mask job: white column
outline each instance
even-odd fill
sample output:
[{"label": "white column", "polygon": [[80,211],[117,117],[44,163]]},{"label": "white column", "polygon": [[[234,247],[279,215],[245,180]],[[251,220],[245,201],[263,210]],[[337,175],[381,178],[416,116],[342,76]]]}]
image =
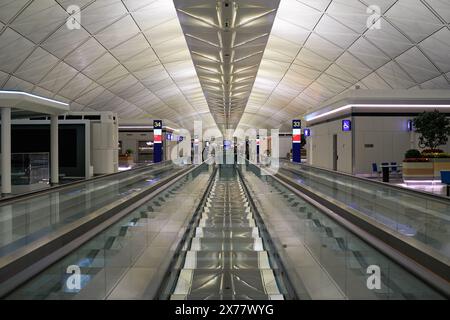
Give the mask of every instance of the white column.
[{"label": "white column", "polygon": [[51,147],[50,151],[51,157],[50,161],[51,175],[51,184],[55,184],[59,183],[59,168],[58,153],[59,155],[58,146],[58,115],[52,115],[51,118],[51,128],[50,132],[51,142]]},{"label": "white column", "polygon": [[1,191],[3,194],[7,194],[11,193],[11,108],[1,108],[1,178],[2,184]]}]

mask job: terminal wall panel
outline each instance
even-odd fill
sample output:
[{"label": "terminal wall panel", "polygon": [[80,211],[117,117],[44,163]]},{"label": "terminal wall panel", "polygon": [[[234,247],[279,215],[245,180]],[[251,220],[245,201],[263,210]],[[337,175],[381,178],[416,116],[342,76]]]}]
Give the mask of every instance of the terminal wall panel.
[{"label": "terminal wall panel", "polygon": [[94,174],[107,174],[117,172],[117,164],[118,160],[117,151],[117,128],[115,124],[111,122],[101,122],[99,123],[91,123],[91,129],[92,133],[91,137],[92,149],[92,163],[94,170]]},{"label": "terminal wall panel", "polygon": [[[89,144],[86,140],[89,135],[88,123],[84,121],[59,121],[59,173],[67,177],[74,177],[76,178],[85,177],[87,169],[89,165]],[[12,153],[20,154],[21,153],[50,153],[50,123],[46,120],[14,120],[12,126],[12,147]]]},{"label": "terminal wall panel", "polygon": [[172,141],[164,140],[164,160],[174,160],[177,158],[173,157],[172,156],[172,152],[175,156],[178,154],[177,149],[177,143],[176,141]]},{"label": "terminal wall panel", "polygon": [[412,117],[400,117],[369,116],[365,117],[355,117],[354,135],[355,137],[355,153],[354,174],[368,174],[372,172],[372,163],[377,163],[378,167],[382,162],[396,162],[400,165],[403,161],[405,152],[409,149],[414,148],[418,148],[416,143],[411,142],[411,133],[407,129],[407,122]]},{"label": "terminal wall panel", "polygon": [[286,158],[286,156],[290,151],[292,148],[292,136],[280,136],[279,139],[279,157],[282,158]]},{"label": "terminal wall panel", "polygon": [[311,129],[311,135],[308,139],[310,144],[310,155],[308,155],[308,159],[311,165],[322,167],[333,170],[333,159],[334,155],[333,140],[333,136],[337,134],[337,154],[338,158],[337,163],[337,170],[342,172],[351,173],[352,171],[352,132],[342,132],[342,119],[337,120],[312,126]]},{"label": "terminal wall panel", "polygon": [[[144,131],[140,132],[128,132],[124,131],[119,133],[119,139],[122,145],[122,153],[125,153],[129,149],[133,150],[133,159],[135,163],[142,161],[142,157],[139,151],[139,141],[147,142],[153,142],[153,133]],[[151,153],[147,160],[153,160],[153,150]]]}]

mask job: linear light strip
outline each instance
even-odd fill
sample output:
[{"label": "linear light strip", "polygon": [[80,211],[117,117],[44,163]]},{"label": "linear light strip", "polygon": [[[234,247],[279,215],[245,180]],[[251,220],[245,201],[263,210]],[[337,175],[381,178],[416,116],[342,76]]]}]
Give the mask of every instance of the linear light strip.
[{"label": "linear light strip", "polygon": [[0,91],[0,93],[11,94],[28,96],[30,97],[39,99],[54,103],[59,104],[65,106],[69,106],[69,104],[55,100],[32,94],[20,91]]},{"label": "linear light strip", "polygon": [[208,71],[213,73],[220,74],[222,74],[219,71],[211,68],[202,66],[197,64],[196,67],[200,69]]},{"label": "linear light strip", "polygon": [[258,67],[258,64],[256,64],[246,67],[241,68],[236,70],[236,73],[240,73],[248,70],[254,68]]},{"label": "linear light strip", "polygon": [[203,79],[203,81],[212,82],[218,84],[222,83],[219,81],[221,80],[215,79],[217,78],[212,78],[203,76],[199,76],[200,79]]},{"label": "linear light strip", "polygon": [[195,39],[204,43],[208,44],[217,48],[220,48],[220,46],[212,42],[198,37],[190,34],[187,34],[185,35],[191,38]]},{"label": "linear light strip", "polygon": [[220,29],[224,28],[223,27],[222,22],[222,17],[221,4],[219,1],[216,6],[217,16],[218,21]]},{"label": "linear light strip", "polygon": [[211,61],[218,63],[220,63],[220,61],[212,57],[208,56],[196,51],[192,51],[192,53],[196,55],[204,58]]},{"label": "linear light strip", "polygon": [[239,62],[241,61],[252,57],[263,53],[263,51],[259,51],[254,53],[253,53],[238,59],[232,62],[235,62],[233,63]]},{"label": "linear light strip", "polygon": [[259,39],[265,37],[269,35],[268,33],[264,33],[264,34],[256,36],[252,38],[237,44],[232,48],[236,48],[242,46]]},{"label": "linear light strip", "polygon": [[235,1],[233,1],[232,8],[232,19],[231,28],[235,28],[236,20],[237,16],[237,12],[238,6]]},{"label": "linear light strip", "polygon": [[218,31],[218,34],[219,46],[222,50],[223,47],[223,42],[222,35],[220,31]]},{"label": "linear light strip", "polygon": [[341,111],[349,109],[353,107],[358,107],[381,108],[415,108],[426,109],[433,108],[431,109],[442,108],[450,108],[450,105],[409,105],[401,104],[397,105],[393,104],[386,105],[376,104],[353,104],[349,105],[346,105],[341,107],[324,113],[319,115],[310,117],[311,115],[312,114],[306,115],[305,119],[308,121],[312,121],[333,114],[337,113]]},{"label": "linear light strip", "polygon": [[181,12],[186,15],[204,23],[214,27],[216,28],[220,28],[221,27],[217,25],[213,22],[206,19],[202,17],[200,17],[185,11],[181,9],[178,9],[179,12]]},{"label": "linear light strip", "polygon": [[247,24],[265,16],[277,10],[275,9],[273,9],[269,11],[259,15],[251,17],[243,21],[237,26],[238,28],[243,26]]},{"label": "linear light strip", "polygon": [[249,80],[253,78],[255,78],[255,76],[246,76],[248,77],[241,78],[235,81],[235,83],[239,83]]}]

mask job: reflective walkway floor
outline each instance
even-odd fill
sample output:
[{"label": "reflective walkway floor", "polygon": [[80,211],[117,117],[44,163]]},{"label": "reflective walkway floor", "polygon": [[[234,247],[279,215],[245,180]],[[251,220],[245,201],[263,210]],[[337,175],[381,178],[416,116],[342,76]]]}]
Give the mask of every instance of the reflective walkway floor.
[{"label": "reflective walkway floor", "polygon": [[[84,244],[80,247],[27,282],[8,295],[6,299],[49,299],[53,300],[82,299],[153,299],[158,287],[158,279],[163,279],[177,244],[185,230],[186,225],[204,192],[210,174],[206,166],[198,169],[173,185],[160,194]],[[68,268],[72,266],[79,266],[81,273],[81,279],[80,288],[70,288]]]},{"label": "reflective walkway floor", "polygon": [[[295,276],[302,281],[309,299],[372,299],[376,300],[405,299],[442,299],[441,294],[401,266],[347,229],[316,207],[312,205],[279,183],[271,176],[261,176],[259,171],[252,166],[242,167],[244,178],[250,190],[250,195],[254,200],[282,260],[293,275],[290,279],[295,280]],[[380,273],[380,288],[372,290],[367,286],[368,272],[369,265],[379,267]]]},{"label": "reflective walkway floor", "polygon": [[[341,225],[324,212],[290,191],[271,176],[261,176],[258,170],[249,165],[240,167],[239,179],[235,167],[219,168],[210,189],[208,186],[214,171],[211,166],[202,165],[99,234],[9,294],[7,299],[159,299],[164,279],[174,276],[163,298],[178,299],[290,299],[284,278],[280,273],[289,274],[289,287],[295,289],[297,298],[302,299],[443,299],[439,292]],[[368,266],[378,266],[380,270],[380,289],[371,290],[367,285]],[[79,288],[72,288],[68,269],[72,265],[80,268],[81,282]],[[183,237],[187,234],[193,235],[183,243]],[[191,221],[197,221],[193,229],[189,227]],[[271,241],[267,247],[268,234]]]},{"label": "reflective walkway floor", "polygon": [[228,177],[217,174],[214,182],[202,211],[202,215],[186,254],[184,266],[180,273],[176,286],[170,299],[215,299],[239,300],[254,299],[284,299],[279,289],[265,249],[248,200],[242,185],[235,174]]},{"label": "reflective walkway floor", "polygon": [[104,177],[96,180],[88,180],[79,184],[65,188],[51,191],[29,198],[10,203],[0,204],[0,259],[40,240],[45,240],[60,230],[76,223],[90,214],[99,213],[132,197],[157,183],[164,178],[177,172],[180,168],[169,163],[161,163]]},{"label": "reflective walkway floor", "polygon": [[342,175],[313,167],[284,162],[280,170],[281,173],[324,198],[329,200],[355,213],[371,219],[382,226],[391,230],[401,239],[446,263],[450,263],[450,200],[440,199],[424,194],[414,193],[406,189],[395,188],[388,185],[376,184],[349,176]]}]

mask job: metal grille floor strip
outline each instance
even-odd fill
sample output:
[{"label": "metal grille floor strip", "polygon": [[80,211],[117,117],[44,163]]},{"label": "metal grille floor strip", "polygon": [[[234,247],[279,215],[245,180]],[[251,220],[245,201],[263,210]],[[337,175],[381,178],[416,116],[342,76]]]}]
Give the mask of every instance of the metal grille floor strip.
[{"label": "metal grille floor strip", "polygon": [[201,217],[193,238],[185,245],[186,254],[183,266],[170,299],[204,300],[209,299],[250,300],[285,299],[279,288],[258,228],[255,222],[254,216],[242,184],[237,176],[225,177],[216,174],[214,181],[203,209]]}]

